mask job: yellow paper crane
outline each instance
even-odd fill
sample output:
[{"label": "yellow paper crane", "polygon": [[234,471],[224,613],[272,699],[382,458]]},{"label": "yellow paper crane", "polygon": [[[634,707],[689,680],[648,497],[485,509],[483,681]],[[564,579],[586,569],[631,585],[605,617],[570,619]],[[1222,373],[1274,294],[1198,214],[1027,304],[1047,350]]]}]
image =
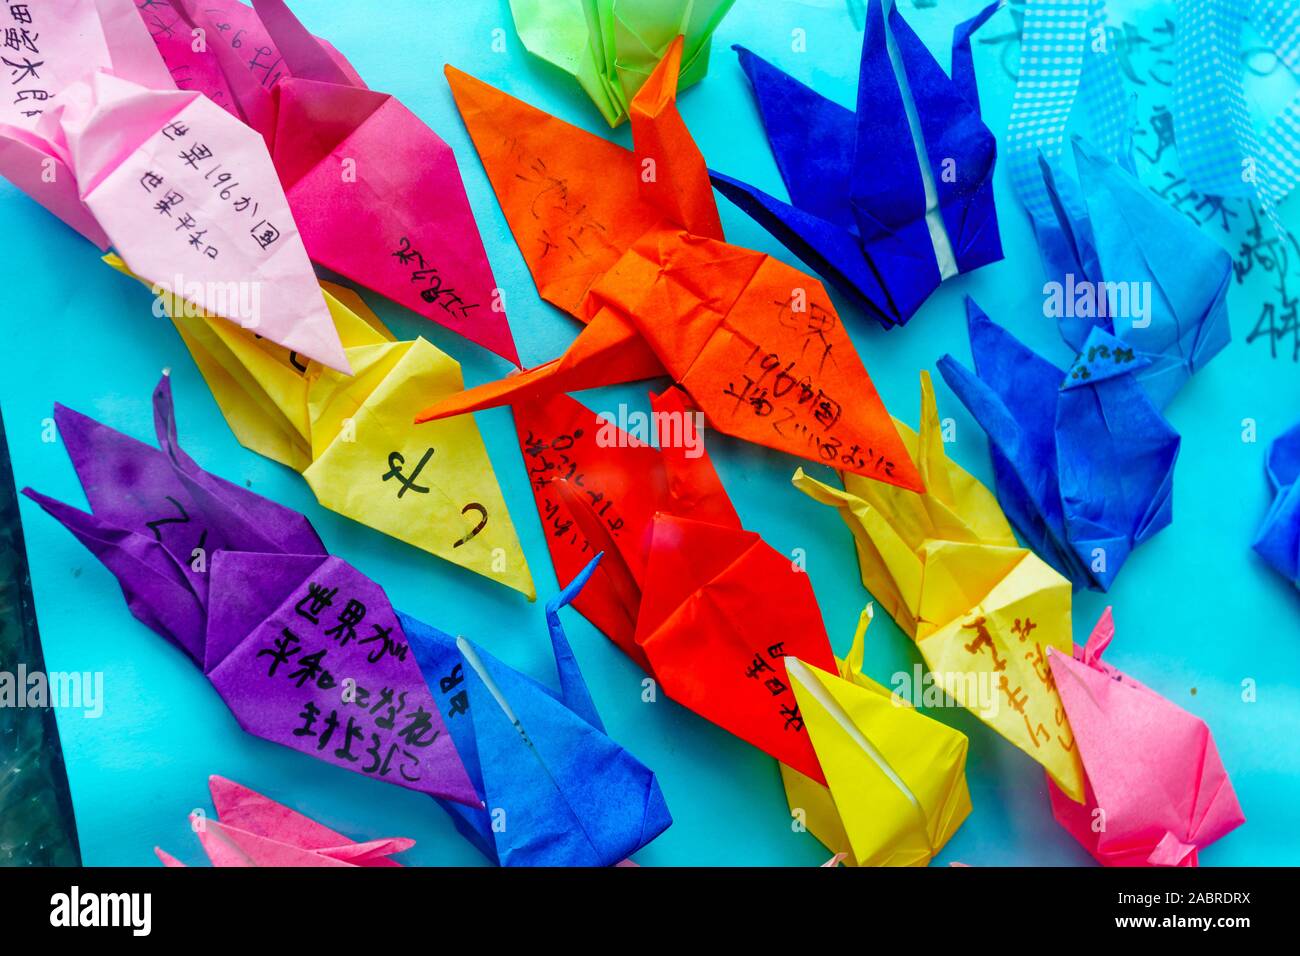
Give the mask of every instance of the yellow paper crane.
[{"label": "yellow paper crane", "polygon": [[[483,441],[471,415],[415,427],[411,422],[432,394],[451,395],[464,389],[459,363],[425,340],[398,341],[354,291],[322,281],[321,288],[354,373],[349,377],[291,352],[233,323],[202,313],[184,299],[162,295],[158,300],[180,333],[237,439],[247,448],[299,471],[324,507],[535,598],[533,581]],[[123,273],[133,275],[120,258],[109,254],[104,261]]]},{"label": "yellow paper crane", "polygon": [[1045,767],[1064,792],[1078,802],[1085,797],[1081,762],[1046,658],[1050,647],[1068,656],[1072,651],[1071,584],[1028,549],[1020,548],[994,494],[946,457],[933,390],[928,374],[921,371],[922,410],[919,435],[896,420],[900,435],[928,490],[922,494],[845,473],[843,491],[796,472],[793,484],[816,500],[837,507],[854,535],[864,585],[917,645],[934,679],[950,696]]},{"label": "yellow paper crane", "polygon": [[938,853],[970,813],[971,802],[965,774],[967,736],[914,710],[911,705],[862,673],[864,637],[873,614],[870,605],[862,613],[851,650],[835,675],[787,657],[787,669],[810,740],[829,784],[824,786],[782,763],[780,767],[791,813],[801,817],[812,834],[847,864],[858,866],[925,866]]}]

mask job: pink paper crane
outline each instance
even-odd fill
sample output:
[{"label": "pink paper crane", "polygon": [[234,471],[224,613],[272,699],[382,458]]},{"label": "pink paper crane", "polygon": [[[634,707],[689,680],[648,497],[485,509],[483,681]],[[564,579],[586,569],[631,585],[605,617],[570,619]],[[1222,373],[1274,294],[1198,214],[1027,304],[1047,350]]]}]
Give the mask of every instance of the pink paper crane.
[{"label": "pink paper crane", "polygon": [[1049,663],[1079,750],[1087,780],[1085,804],[1076,803],[1049,781],[1052,810],[1058,821],[1104,866],[1197,866],[1197,852],[1246,821],[1206,723],[1099,659],[1115,633],[1111,610],[1108,606],[1082,650],[1076,647],[1074,658],[1051,653]]},{"label": "pink paper crane", "polygon": [[[294,867],[401,866],[388,857],[414,846],[414,841],[406,838],[388,838],[358,843],[285,806],[233,781],[214,775],[208,779],[218,819],[212,820],[193,813],[190,820],[204,850],[215,867]],[[155,853],[166,867],[183,867],[183,863],[156,846]]]}]

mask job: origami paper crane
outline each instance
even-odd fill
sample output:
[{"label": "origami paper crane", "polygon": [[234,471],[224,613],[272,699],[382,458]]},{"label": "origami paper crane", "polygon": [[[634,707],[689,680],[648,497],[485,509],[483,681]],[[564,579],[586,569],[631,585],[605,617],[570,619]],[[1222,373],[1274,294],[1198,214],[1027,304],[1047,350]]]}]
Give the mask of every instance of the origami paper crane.
[{"label": "origami paper crane", "polygon": [[1087,781],[1087,799],[1082,805],[1064,797],[1052,781],[1048,781],[1052,807],[1057,820],[1104,866],[1197,866],[1199,851],[1246,821],[1206,723],[1100,660],[1115,631],[1110,607],[1106,609],[1083,649],[1050,655],[1051,668],[1077,742]]},{"label": "origami paper crane", "polygon": [[754,533],[744,530],[701,445],[683,436],[696,424],[681,424],[688,413],[680,392],[672,390],[654,400],[661,447],[654,449],[564,394],[515,406],[516,426],[557,575],[562,577],[600,551],[606,558],[574,606],[645,670],[670,698],[820,783],[824,781],[784,670],[787,655],[832,672],[836,665],[808,576]]},{"label": "origami paper crane", "polygon": [[507,667],[467,641],[450,637],[394,609],[380,586],[337,557],[328,555],[305,517],[202,470],[178,446],[166,376],[154,395],[160,452],[58,405],[54,414],[94,513],[87,514],[32,491],[23,491],[65,526],[118,578],[132,614],[197,662],[245,730],[343,768],[437,797],[465,834],[491,857],[512,865],[567,860],[588,865],[617,864],[671,823],[654,775],[604,733],[559,624],[558,613],[591,575],[595,561],[547,609],[562,691],[559,696]]},{"label": "origami paper crane", "polygon": [[[254,0],[252,12],[244,7],[239,19],[255,21],[255,31],[243,43],[265,34],[274,44],[267,53],[253,56],[223,40],[209,47],[220,69],[221,83],[196,87],[215,98],[228,91],[237,115],[264,136],[311,260],[381,294],[519,365],[519,358],[452,149],[394,96],[369,90],[341,56],[305,30],[282,0]],[[178,20],[219,37],[233,4],[173,0],[172,12]],[[251,70],[251,62],[265,63],[263,70]]]},{"label": "origami paper crane", "polygon": [[[282,77],[295,75],[256,11],[241,0],[203,0],[200,7],[191,0],[150,0],[135,7],[176,86],[182,89],[202,92],[237,118],[243,118],[238,100],[225,78],[223,63],[233,62],[228,52],[219,55],[217,49],[243,51],[244,69],[269,91]],[[364,86],[363,81],[346,58],[321,37],[312,37],[354,85]],[[202,36],[204,43],[195,43],[196,36]]]},{"label": "origami paper crane", "polygon": [[1253,544],[1254,550],[1275,570],[1300,587],[1300,487],[1297,481],[1300,476],[1300,423],[1276,438],[1269,448],[1266,464],[1266,471],[1275,496]]},{"label": "origami paper crane", "polygon": [[1156,408],[1163,408],[1190,378],[1230,342],[1226,297],[1232,273],[1231,258],[1221,246],[1140,183],[1131,172],[1110,161],[1076,136],[1073,141],[1077,181],[1040,158],[1040,167],[1056,219],[1033,219],[1042,259],[1050,280],[1044,289],[1049,315],[1056,314],[1063,339],[1074,349],[1082,352],[1093,329],[1100,329],[1140,352],[1148,364],[1136,373]]},{"label": "origami paper crane", "polygon": [[[210,791],[218,819],[211,819],[197,812],[190,815],[190,824],[214,867],[396,867],[401,865],[389,857],[416,845],[410,838],[387,838],[362,842],[353,841],[298,812],[235,782],[214,775],[209,778]],[[184,867],[183,863],[156,846],[154,852],[166,867]]]},{"label": "origami paper crane", "polygon": [[[1246,87],[1246,67],[1237,52],[1249,41],[1252,56],[1274,56],[1279,66],[1285,65],[1293,77],[1300,73],[1300,38],[1296,36],[1292,5],[1284,0],[1177,0],[1175,17],[1180,25],[1170,56],[1173,72],[1169,120],[1179,139],[1179,169],[1189,187],[1202,196],[1252,198],[1282,236],[1288,235],[1276,209],[1300,180],[1300,141],[1295,124],[1300,112],[1300,97],[1293,93],[1284,107]],[[1244,41],[1248,24],[1251,40]]]},{"label": "origami paper crane", "polygon": [[[399,342],[354,291],[328,283],[320,286],[354,376],[346,376],[303,358],[261,337],[203,313],[186,302],[164,296],[160,306],[175,324],[237,438],[244,446],[301,472],[322,505],[363,524],[514,589],[534,600],[535,588],[518,537],[477,426],[469,416],[433,424],[428,431],[412,428],[411,419],[431,394],[455,394],[464,387],[459,364],[422,338]],[[107,257],[109,264],[129,275],[120,259]]]},{"label": "origami paper crane", "polygon": [[675,106],[675,91],[683,44],[678,37],[631,105],[635,154],[571,126],[449,67],[447,72],[457,103],[542,297],[589,323],[563,356],[544,365],[435,403],[417,418],[423,422],[508,403],[538,401],[546,395],[668,374],[687,391],[715,429],[773,448],[919,490],[919,482],[875,390],[821,283],[770,257],[726,244],[704,164]]},{"label": "origami paper crane", "polygon": [[36,129],[62,92],[100,69],[126,80],[159,90],[176,88],[139,22],[132,0],[63,0],[57,5],[27,5],[24,14],[31,22],[24,26],[14,20],[15,65],[10,68],[14,96],[0,105],[0,174],[102,249],[107,248],[110,240],[80,196],[77,181],[69,169],[66,153],[55,149]]},{"label": "origami paper crane", "polygon": [[735,0],[509,0],[517,33],[528,51],[571,75],[597,106],[612,128],[627,120],[633,100],[678,34],[685,37],[680,86],[682,90],[705,78],[713,33]]},{"label": "origami paper crane", "polygon": [[[206,310],[341,372],[351,372],[274,168],[259,136],[200,94],[175,90],[152,90],[102,71],[68,86],[51,103],[25,141],[49,159],[53,176],[74,183],[85,213],[103,229],[100,236],[88,235],[103,247],[111,243],[135,272],[161,293],[186,298]],[[43,192],[28,189],[29,194],[43,203]]]},{"label": "origami paper crane", "polygon": [[767,135],[791,201],[785,202],[739,180],[713,172],[715,186],[812,268],[887,328],[905,323],[943,280],[1002,258],[992,184],[996,141],[982,121],[970,53],[970,34],[1002,6],[998,0],[955,29],[952,79],[947,76],[892,3],[869,0],[855,113],[823,96],[739,45],[740,63],[752,85]]},{"label": "origami paper crane", "polygon": [[[54,417],[92,510],[89,514],[25,488],[23,492],[69,529],[118,579],[132,615],[188,655],[201,668],[246,732],[369,777],[449,799],[478,803],[474,788],[413,658],[408,656],[398,621],[380,587],[326,552],[306,517],[202,470],[177,444],[169,379],[165,375],[153,395],[160,451],[57,404]],[[346,678],[358,691],[350,696],[339,685]]]},{"label": "origami paper crane", "polygon": [[851,866],[926,866],[967,818],[972,806],[964,772],[968,742],[965,735],[914,710],[910,705],[862,673],[865,633],[873,615],[870,606],[862,613],[851,650],[832,674],[790,658],[786,667],[816,754],[829,784],[824,787],[782,763],[781,772],[792,814],[802,813],[809,831]]},{"label": "origami paper crane", "polygon": [[646,670],[650,664],[635,639],[641,595],[634,578],[644,574],[655,515],[671,515],[739,529],[740,521],[703,448],[698,416],[690,414],[676,389],[652,398],[654,419],[666,428],[661,449],[649,445],[649,431],[637,438],[564,393],[514,407],[514,420],[522,454],[556,574],[562,580],[578,574],[596,550],[583,531],[584,522],[602,521],[615,548],[574,602],[575,608]]},{"label": "origami paper crane", "polygon": [[842,473],[843,491],[796,472],[793,484],[814,499],[837,508],[853,534],[864,586],[915,642],[935,684],[1040,764],[1072,799],[1083,800],[1085,788],[1078,753],[1046,660],[1049,647],[1068,653],[1072,647],[1070,584],[1032,552],[1019,546],[993,494],[945,455],[931,379],[921,372],[922,406],[919,433],[896,424],[928,490],[921,494]]},{"label": "origami paper crane", "polygon": [[967,299],[968,325],[976,371],[974,375],[946,354],[937,364],[946,381],[989,435],[999,501],[1034,549],[1077,586],[1107,591],[1132,550],[1169,524],[1172,518],[1172,478],[1181,438],[1151,401],[1136,375],[1150,360],[1100,328],[1094,328],[1068,372],[1062,372],[991,321],[972,300]]},{"label": "origami paper crane", "polygon": [[490,859],[504,866],[608,866],[618,864],[666,830],[672,821],[655,775],[606,734],[559,619],[559,613],[585,586],[600,562],[599,554],[547,605],[546,614],[559,680],[558,693],[502,663],[480,647],[400,614],[401,623],[429,686],[433,689],[483,804],[476,808],[440,799],[459,831]]}]

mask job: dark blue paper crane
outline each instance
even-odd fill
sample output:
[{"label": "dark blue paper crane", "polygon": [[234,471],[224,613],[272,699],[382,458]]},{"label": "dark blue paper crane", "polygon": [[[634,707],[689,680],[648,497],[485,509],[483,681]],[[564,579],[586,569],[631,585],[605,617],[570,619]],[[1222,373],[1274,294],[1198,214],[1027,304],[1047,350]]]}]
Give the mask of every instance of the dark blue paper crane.
[{"label": "dark blue paper crane", "polygon": [[735,48],[751,82],[765,129],[791,201],[783,201],[739,180],[712,171],[713,185],[828,281],[887,327],[905,324],[942,281],[1003,258],[991,181],[997,152],[994,136],[981,120],[970,50],[970,35],[1001,6],[995,2],[955,29],[951,79],[891,3],[888,14],[881,0],[869,0],[855,112],[833,102],[741,46]]},{"label": "dark blue paper crane", "polygon": [[1066,372],[1039,356],[994,323],[968,298],[969,330],[975,373],[945,355],[938,364],[942,376],[989,436],[999,503],[1033,549],[1079,587],[1107,590],[1133,549],[1170,523],[1172,516],[1172,476],[1181,441],[1177,433],[1151,401],[1138,378],[1150,359],[1102,329],[1094,327],[1075,361]]}]

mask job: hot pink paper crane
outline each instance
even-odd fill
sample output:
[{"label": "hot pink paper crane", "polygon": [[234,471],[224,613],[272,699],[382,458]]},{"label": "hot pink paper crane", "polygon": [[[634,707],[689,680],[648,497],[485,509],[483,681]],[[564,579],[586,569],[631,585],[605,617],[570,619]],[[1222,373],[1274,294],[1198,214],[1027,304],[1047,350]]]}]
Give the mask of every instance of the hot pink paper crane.
[{"label": "hot pink paper crane", "polygon": [[[208,779],[212,798],[219,819],[213,820],[196,813],[190,816],[191,824],[207,856],[215,867],[342,867],[355,866],[388,867],[401,866],[388,857],[412,847],[415,841],[405,838],[388,838],[358,843],[285,806],[233,781],[214,775]],[[183,863],[159,848],[154,852],[166,867],[183,867]]]},{"label": "hot pink paper crane", "polygon": [[1085,769],[1087,786],[1085,804],[1075,803],[1049,780],[1051,806],[1058,821],[1102,864],[1116,866],[1197,866],[1199,851],[1246,821],[1206,723],[1101,660],[1115,632],[1108,606],[1082,650],[1076,647],[1074,658],[1051,653],[1049,661]]}]

